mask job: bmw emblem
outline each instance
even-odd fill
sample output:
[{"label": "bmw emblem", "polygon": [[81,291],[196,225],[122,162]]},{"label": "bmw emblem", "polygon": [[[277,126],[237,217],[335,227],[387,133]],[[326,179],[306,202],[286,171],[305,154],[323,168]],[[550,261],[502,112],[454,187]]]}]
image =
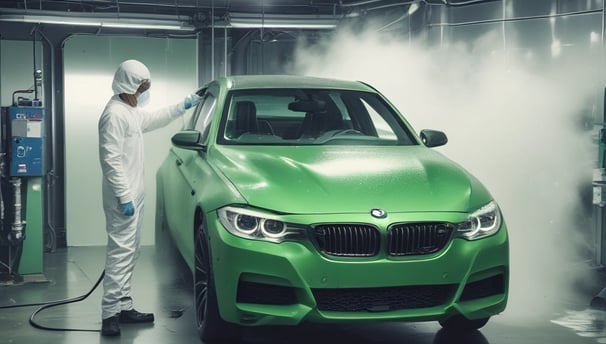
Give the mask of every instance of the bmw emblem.
[{"label": "bmw emblem", "polygon": [[381,209],[375,208],[370,211],[371,216],[381,219],[387,217],[387,212]]}]

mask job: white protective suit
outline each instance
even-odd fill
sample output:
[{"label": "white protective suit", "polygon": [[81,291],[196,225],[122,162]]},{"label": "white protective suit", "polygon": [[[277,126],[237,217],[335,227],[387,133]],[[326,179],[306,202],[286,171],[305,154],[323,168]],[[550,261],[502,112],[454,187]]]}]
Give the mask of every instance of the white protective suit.
[{"label": "white protective suit", "polygon": [[[133,107],[121,100],[119,93],[134,94],[144,79],[151,80],[149,70],[140,61],[129,60],[122,63],[115,74],[112,86],[114,95],[107,104],[99,120],[99,153],[103,176],[102,194],[108,237],[102,306],[102,319],[106,319],[124,310],[132,310],[131,283],[134,266],[139,253],[141,230],[143,219],[144,191],[144,146],[143,133],[164,126],[185,113],[184,102],[156,111],[145,111],[138,107]],[[133,216],[125,216],[118,206],[131,201],[134,202],[135,212]]]}]

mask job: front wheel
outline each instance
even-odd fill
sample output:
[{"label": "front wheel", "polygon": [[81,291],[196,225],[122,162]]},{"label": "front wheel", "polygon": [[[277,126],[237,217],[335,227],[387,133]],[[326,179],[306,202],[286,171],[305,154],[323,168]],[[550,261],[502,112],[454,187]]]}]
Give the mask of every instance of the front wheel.
[{"label": "front wheel", "polygon": [[196,313],[196,321],[199,337],[204,343],[223,342],[238,342],[241,336],[241,330],[240,326],[226,322],[222,319],[219,313],[216,293],[213,279],[210,246],[207,229],[203,221],[197,231],[195,239],[195,261],[194,286]]},{"label": "front wheel", "polygon": [[439,321],[440,324],[445,330],[453,332],[466,332],[476,330],[482,328],[488,321],[491,318],[489,317],[477,319],[472,320],[468,319],[461,315],[457,315],[447,319],[443,321]]}]

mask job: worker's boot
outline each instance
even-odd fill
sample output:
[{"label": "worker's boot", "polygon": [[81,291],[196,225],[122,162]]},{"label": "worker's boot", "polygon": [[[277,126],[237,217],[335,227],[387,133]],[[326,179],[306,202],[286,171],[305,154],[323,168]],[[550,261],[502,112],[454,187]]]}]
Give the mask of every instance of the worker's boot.
[{"label": "worker's boot", "polygon": [[122,311],[119,315],[119,323],[150,323],[154,321],[154,317],[153,313],[143,313],[139,312],[133,309],[126,311]]},{"label": "worker's boot", "polygon": [[105,319],[102,320],[102,324],[101,335],[104,336],[119,336],[120,334],[119,317],[120,316],[116,315],[109,318]]}]

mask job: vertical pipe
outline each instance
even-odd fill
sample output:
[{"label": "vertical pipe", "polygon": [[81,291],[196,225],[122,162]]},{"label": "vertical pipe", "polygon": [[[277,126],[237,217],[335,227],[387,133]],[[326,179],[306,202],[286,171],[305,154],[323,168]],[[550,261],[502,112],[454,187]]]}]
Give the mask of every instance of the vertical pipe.
[{"label": "vertical pipe", "polygon": [[[2,68],[3,64],[2,63],[2,37],[0,34],[0,75],[2,75]],[[2,106],[2,83],[0,80],[0,106]]]},{"label": "vertical pipe", "polygon": [[[1,191],[2,186],[5,181],[1,179],[4,177],[4,173],[6,153],[4,143],[5,138],[2,134],[2,122],[4,119],[0,111],[0,226],[0,234],[5,230],[4,223],[5,216],[4,203],[4,198]],[[2,75],[2,37],[0,34],[0,75]],[[0,106],[2,106],[2,82],[0,79]],[[10,266],[9,268],[9,274],[10,272]]]},{"label": "vertical pipe", "polygon": [[44,97],[43,106],[46,110],[44,121],[45,138],[44,143],[45,150],[44,157],[44,171],[43,182],[45,186],[43,195],[44,199],[43,207],[44,217],[43,223],[47,226],[45,229],[45,244],[48,251],[54,252],[57,247],[56,214],[59,201],[55,187],[56,176],[55,169],[55,165],[57,150],[55,149],[56,145],[56,130],[55,115],[57,112],[55,106],[55,92],[53,91],[55,79],[55,44],[45,35],[43,31],[39,31],[43,42],[43,65],[42,69],[46,72],[43,81]]},{"label": "vertical pipe", "polygon": [[264,8],[264,0],[261,0],[262,14],[262,18],[260,32],[260,42],[261,46],[260,53],[261,73],[262,74],[264,74],[264,22],[265,16],[264,18],[265,13]]},{"label": "vertical pipe", "polygon": [[[605,258],[606,242],[605,241],[606,237],[604,233],[606,229],[606,212],[602,206],[594,206],[594,208],[597,213],[596,220],[595,241],[598,246],[595,250],[596,261],[598,266],[605,266],[606,264]],[[606,122],[606,88],[604,88],[603,103],[603,117],[599,136],[598,147],[598,168],[603,170],[606,166],[605,156],[606,152],[604,139],[605,129],[604,122]],[[602,189],[602,193],[606,191],[601,185]],[[603,19],[604,17],[604,10],[603,12]]]},{"label": "vertical pipe", "polygon": [[444,45],[445,37],[445,29],[447,28],[448,16],[447,14],[448,8],[447,6],[441,6],[440,9],[440,24],[441,22],[440,29],[440,45],[441,49]]},{"label": "vertical pipe", "polygon": [[10,238],[15,242],[19,242],[24,239],[23,230],[23,223],[22,218],[21,187],[22,183],[20,178],[12,178],[11,182],[13,186],[14,195],[14,199],[13,212],[14,210],[13,218],[13,222],[11,226],[11,233]]},{"label": "vertical pipe", "polygon": [[503,0],[502,3],[502,22],[501,20],[502,29],[503,49],[505,54],[507,54],[506,34],[506,22],[507,0]]},{"label": "vertical pipe", "polygon": [[412,43],[412,16],[410,15],[408,15],[408,39],[409,47]]},{"label": "vertical pipe", "polygon": [[[595,249],[596,261],[599,266],[604,266],[606,262],[604,261],[605,256],[606,244],[604,241],[605,237],[604,233],[606,230],[606,212],[603,207],[594,207],[598,213],[596,217],[596,241],[599,246]],[[606,0],[602,0],[601,46],[601,54],[604,55],[605,41],[604,37],[606,22]],[[603,132],[606,119],[606,88],[604,88],[603,106],[602,131]],[[601,168],[606,168],[603,155],[598,158],[600,163],[598,167]],[[603,150],[598,149],[599,154],[605,154]],[[604,145],[604,143],[600,141],[597,145]],[[601,75],[602,79],[605,75]]]},{"label": "vertical pipe", "polygon": [[34,99],[38,99],[38,92],[37,85],[36,72],[37,68],[36,61],[36,36],[37,28],[36,28],[33,33],[32,44],[33,42],[33,49],[32,47],[33,55],[33,66],[34,86]]},{"label": "vertical pipe", "polygon": [[196,37],[197,65],[197,85],[201,85],[205,79],[203,72],[205,69],[203,65],[204,61],[206,60],[202,57],[203,41],[202,42],[203,37],[202,33],[200,31],[196,33]]},{"label": "vertical pipe", "polygon": [[212,0],[211,3],[211,80],[215,80],[215,34],[214,13],[214,0]]},{"label": "vertical pipe", "polygon": [[227,40],[228,42],[227,31],[227,26],[225,26],[224,29],[224,76],[227,77],[227,66],[228,60],[227,62],[228,55]]}]

